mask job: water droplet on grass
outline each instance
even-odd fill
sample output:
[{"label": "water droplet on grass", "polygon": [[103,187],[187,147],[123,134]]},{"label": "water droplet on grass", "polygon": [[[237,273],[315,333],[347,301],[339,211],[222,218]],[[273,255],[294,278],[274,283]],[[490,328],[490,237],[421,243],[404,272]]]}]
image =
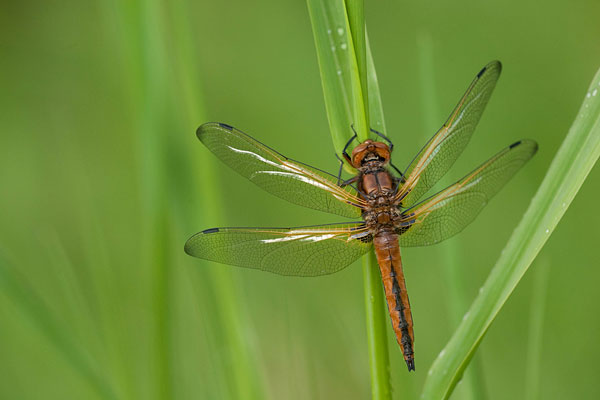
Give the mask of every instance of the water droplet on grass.
[{"label": "water droplet on grass", "polygon": [[337,28],[337,32],[340,36],[343,35],[344,31],[343,28],[339,27],[341,28]]},{"label": "water droplet on grass", "polygon": [[347,49],[347,45],[346,43],[342,43],[340,46],[340,47],[342,50],[346,50]]}]

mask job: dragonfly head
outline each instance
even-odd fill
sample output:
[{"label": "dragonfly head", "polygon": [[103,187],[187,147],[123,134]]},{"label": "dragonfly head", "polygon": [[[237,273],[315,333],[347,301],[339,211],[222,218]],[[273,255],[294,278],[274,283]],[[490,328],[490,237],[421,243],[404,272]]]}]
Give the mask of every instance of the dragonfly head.
[{"label": "dragonfly head", "polygon": [[353,167],[357,169],[375,163],[386,165],[390,159],[390,151],[387,144],[380,142],[376,142],[369,139],[353,149],[351,158]]}]

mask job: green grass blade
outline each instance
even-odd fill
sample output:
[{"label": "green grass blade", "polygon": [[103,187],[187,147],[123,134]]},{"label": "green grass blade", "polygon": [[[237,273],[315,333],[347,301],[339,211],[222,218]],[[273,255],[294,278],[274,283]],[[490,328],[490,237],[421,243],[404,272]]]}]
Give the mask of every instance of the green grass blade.
[{"label": "green grass blade", "polygon": [[346,143],[352,134],[351,125],[355,125],[360,143],[367,139],[365,110],[358,68],[354,51],[353,41],[344,1],[307,0],[308,7],[314,36],[323,88],[324,97],[332,138],[336,152],[341,156],[342,151]]},{"label": "green grass blade", "polygon": [[161,4],[155,0],[146,2],[135,2],[115,1],[117,24],[124,30],[123,47],[131,81],[132,99],[135,105],[134,123],[136,130],[136,142],[139,160],[140,202],[141,217],[143,222],[141,244],[142,253],[139,257],[144,265],[148,266],[148,301],[153,308],[152,319],[152,328],[147,335],[149,344],[148,351],[149,366],[140,365],[138,373],[152,376],[152,398],[170,398],[172,394],[172,386],[170,370],[170,327],[169,323],[171,306],[169,263],[170,253],[168,246],[171,236],[167,204],[165,148],[167,143],[166,128],[168,124],[168,112],[164,104],[168,96],[168,70],[165,39],[166,26]]},{"label": "green grass blade", "polygon": [[377,77],[368,37],[368,35],[365,31],[367,63],[367,75],[369,107],[369,120],[373,128],[385,134],[387,134],[380,91],[379,85]]},{"label": "green grass blade", "polygon": [[[327,111],[334,145],[340,155],[349,137],[349,127],[353,124],[357,132],[358,139],[361,143],[369,137],[369,112],[373,113],[372,119],[377,129],[385,130],[385,126],[379,88],[372,57],[367,41],[364,19],[364,4],[362,0],[335,1],[307,0],[315,38]],[[386,310],[383,299],[381,281],[375,255],[370,253],[363,260],[363,265],[368,342],[373,399],[390,399],[389,363],[386,334],[387,324]]]},{"label": "green grass blade", "polygon": [[[204,226],[216,226],[223,220],[222,196],[213,157],[201,157],[202,147],[194,133],[199,124],[206,121],[198,73],[201,69],[198,62],[198,57],[193,45],[194,31],[189,19],[193,13],[188,3],[173,3],[172,9],[175,38],[173,49],[175,56],[171,59],[179,80],[176,90],[178,94],[174,100],[180,113],[179,117],[182,135],[178,144],[176,157],[186,165],[185,188],[173,187],[173,204],[178,199],[184,198],[187,190],[192,201],[180,204],[172,209],[179,219],[186,232],[200,230],[199,221]],[[204,301],[217,307],[218,312],[214,312],[212,328],[218,336],[222,337],[228,350],[223,352],[228,367],[218,375],[227,377],[225,384],[236,399],[261,399],[265,397],[262,383],[261,370],[255,367],[256,359],[249,338],[243,293],[237,286],[233,270],[212,263],[191,259],[185,255],[193,265],[192,269],[203,268],[209,269],[211,296],[206,293],[198,293],[195,302]],[[195,286],[199,286],[198,291],[202,291],[202,282],[194,281]],[[179,170],[174,170],[173,176],[183,173]],[[212,187],[210,191],[203,190],[203,186]],[[194,308],[190,307],[188,311],[193,312]],[[177,249],[181,249],[180,242]]]},{"label": "green grass blade", "polygon": [[357,92],[354,97],[355,101],[355,107],[354,107],[356,130],[362,133],[358,135],[365,138],[369,136],[369,109],[364,106],[369,104],[368,97],[367,63],[366,40],[364,12],[364,0],[345,0],[346,11],[348,16],[348,26],[351,34],[353,46],[353,51],[349,54],[354,56],[360,85],[357,85],[356,78],[352,75],[352,87]]},{"label": "green grass blade", "polygon": [[[193,46],[194,31],[190,25],[189,12],[184,4],[179,5],[173,4],[175,30],[177,37],[175,49],[179,62],[175,63],[181,83],[178,88],[181,94],[178,109],[186,111],[182,114],[183,130],[190,134],[185,136],[180,148],[180,155],[194,172],[186,176],[192,186],[190,190],[193,200],[192,207],[182,207],[175,210],[185,225],[201,221],[208,226],[218,225],[224,214],[222,206],[220,184],[215,178],[218,174],[215,170],[213,157],[201,157],[199,151],[201,146],[194,133],[197,126],[205,120],[200,92],[201,88],[197,74],[200,69]],[[228,349],[228,371],[222,374],[228,376],[227,384],[237,399],[261,399],[265,397],[260,374],[260,369],[256,368],[256,358],[248,339],[246,315],[242,292],[236,285],[233,271],[213,263],[193,260],[194,268],[210,268],[210,284],[215,294],[210,300],[211,304],[216,304],[218,311],[213,314],[218,335],[223,337]],[[202,190],[203,186],[212,188],[208,191]]]},{"label": "green grass blade", "polygon": [[385,312],[385,307],[381,282],[381,278],[376,258],[374,252],[371,252],[363,258],[363,271],[365,295],[367,336],[370,362],[370,372],[372,399],[378,400],[391,399],[391,390],[389,372],[389,361],[386,330],[388,323],[388,318]]},{"label": "green grass blade", "polygon": [[170,324],[170,294],[169,251],[167,247],[170,240],[169,234],[168,211],[166,207],[166,165],[165,158],[166,138],[162,129],[167,123],[167,117],[163,103],[168,94],[166,56],[164,38],[164,21],[160,3],[156,1],[140,2],[140,52],[142,56],[142,89],[140,102],[143,106],[139,122],[138,142],[141,156],[141,163],[140,167],[143,198],[142,204],[143,216],[146,226],[142,247],[145,264],[150,267],[152,276],[152,305],[154,309],[153,345],[155,364],[154,372],[156,388],[154,395],[160,399],[170,398],[172,394],[172,384],[170,370]]},{"label": "green grass blade", "polygon": [[422,397],[428,399],[448,398],[461,378],[464,371],[492,322],[559,222],[600,155],[600,70],[593,80],[577,116],[553,161],[542,183],[524,216],[506,245],[500,257],[479,294],[472,305],[468,314],[433,364],[425,384]]},{"label": "green grass blade", "polygon": [[548,258],[540,257],[536,262],[537,267],[535,273],[533,287],[531,297],[528,340],[526,358],[526,377],[525,398],[529,400],[534,400],[539,398],[541,369],[542,345],[543,331],[545,316],[545,311],[547,300],[547,292],[549,280],[549,276],[550,264]]}]

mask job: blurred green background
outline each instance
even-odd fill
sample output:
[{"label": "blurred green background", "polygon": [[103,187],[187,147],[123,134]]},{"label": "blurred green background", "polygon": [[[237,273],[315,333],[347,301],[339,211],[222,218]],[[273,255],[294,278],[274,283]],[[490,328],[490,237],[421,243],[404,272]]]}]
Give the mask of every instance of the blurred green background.
[{"label": "blurred green background", "polygon": [[[370,394],[361,267],[356,264],[335,275],[317,278],[288,278],[204,262],[184,255],[183,244],[192,233],[213,226],[294,226],[341,220],[286,203],[265,193],[220,164],[195,138],[196,126],[210,120],[230,123],[287,155],[329,171],[338,168],[328,129],[315,50],[306,4],[301,1],[157,2],[116,1],[66,2],[3,2],[0,18],[0,360],[0,397],[4,399],[160,399],[249,399],[368,398]],[[450,183],[505,146],[523,137],[538,140],[540,152],[463,233],[435,247],[404,249],[403,257],[415,324],[417,373],[408,374],[392,332],[388,330],[394,399],[417,399],[430,365],[452,333],[489,272],[534,193],[574,117],[600,61],[600,3],[594,0],[472,2],[366,2],[366,18],[386,114],[387,134],[395,143],[394,162],[402,168],[442,123],[479,69],[493,58],[503,61],[504,72],[472,142],[444,181]],[[599,399],[600,336],[598,247],[600,216],[596,211],[600,174],[596,167],[540,255],[494,323],[475,357],[480,395],[489,398]],[[461,382],[453,398],[474,398]]]}]

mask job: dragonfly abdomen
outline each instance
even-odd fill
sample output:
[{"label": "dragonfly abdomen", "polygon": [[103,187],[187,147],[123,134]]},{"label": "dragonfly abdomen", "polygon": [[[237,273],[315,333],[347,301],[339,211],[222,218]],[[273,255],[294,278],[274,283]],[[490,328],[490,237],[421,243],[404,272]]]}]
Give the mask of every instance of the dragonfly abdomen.
[{"label": "dragonfly abdomen", "polygon": [[414,339],[412,318],[409,300],[403,272],[397,235],[390,232],[381,232],[375,235],[374,240],[375,250],[384,286],[388,308],[397,340],[402,349],[404,358],[409,370],[414,370],[414,354],[413,347]]}]

